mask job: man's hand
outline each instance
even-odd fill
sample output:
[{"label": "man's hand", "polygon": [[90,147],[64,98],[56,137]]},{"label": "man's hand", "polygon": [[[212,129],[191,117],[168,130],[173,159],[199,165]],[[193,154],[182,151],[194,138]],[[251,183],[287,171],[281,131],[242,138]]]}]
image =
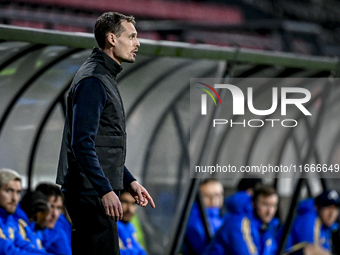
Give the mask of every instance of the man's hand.
[{"label": "man's hand", "polygon": [[303,254],[306,255],[331,255],[331,253],[327,251],[322,247],[314,244],[310,244],[306,246],[303,250]]},{"label": "man's hand", "polygon": [[135,200],[137,204],[144,207],[150,202],[150,204],[154,209],[155,207],[155,205],[152,198],[149,194],[145,188],[136,181],[134,181],[130,183],[130,186],[129,191],[132,196]]},{"label": "man's hand", "polygon": [[103,205],[105,209],[106,214],[117,222],[118,220],[123,218],[123,212],[121,204],[119,199],[117,195],[112,191],[103,196],[101,199]]}]

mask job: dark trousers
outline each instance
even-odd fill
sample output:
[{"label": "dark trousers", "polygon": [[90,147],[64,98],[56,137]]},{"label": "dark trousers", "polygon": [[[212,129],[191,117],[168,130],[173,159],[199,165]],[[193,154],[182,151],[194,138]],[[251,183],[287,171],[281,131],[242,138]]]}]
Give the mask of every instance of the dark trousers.
[{"label": "dark trousers", "polygon": [[95,196],[76,195],[66,192],[64,193],[65,199],[65,204],[73,224],[72,229],[71,243],[72,247],[72,255],[120,255],[119,247],[118,234],[116,222],[107,216],[101,201],[99,197]]}]

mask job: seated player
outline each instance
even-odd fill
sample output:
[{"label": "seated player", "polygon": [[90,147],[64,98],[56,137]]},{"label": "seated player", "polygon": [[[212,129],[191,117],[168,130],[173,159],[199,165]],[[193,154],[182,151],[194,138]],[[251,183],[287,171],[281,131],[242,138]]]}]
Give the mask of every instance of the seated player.
[{"label": "seated player", "polygon": [[247,178],[241,178],[237,186],[237,192],[234,194],[225,198],[224,203],[226,213],[224,214],[223,218],[229,217],[229,214],[230,210],[228,207],[228,206],[232,206],[232,203],[229,202],[229,199],[233,198],[235,194],[240,193],[241,193],[250,197],[248,198],[245,197],[246,200],[251,200],[254,194],[254,190],[256,186],[263,184],[262,181],[262,179],[253,177],[249,177]]},{"label": "seated player", "polygon": [[43,233],[42,230],[46,228],[47,222],[47,217],[50,210],[50,206],[46,196],[40,192],[28,192],[22,199],[13,217],[18,221],[19,225],[19,232],[23,238],[31,241],[37,249],[45,250],[42,244]]},{"label": "seated player", "polygon": [[70,242],[69,238],[71,234],[66,232],[71,230],[69,229],[65,229],[62,224],[57,224],[63,210],[64,205],[63,202],[63,195],[59,187],[52,183],[41,183],[36,187],[36,191],[42,192],[47,198],[51,206],[50,211],[47,217],[47,222],[46,227],[43,231],[43,240],[42,238],[43,245],[48,252],[56,254],[70,255],[72,254]]},{"label": "seated player", "polygon": [[17,220],[13,216],[16,210],[21,197],[22,188],[21,185],[21,179],[20,175],[16,172],[12,170],[8,169],[0,169],[0,255],[32,255],[47,254],[46,252],[35,247],[35,244],[28,239],[24,239],[20,234],[19,225]]},{"label": "seated player", "polygon": [[137,206],[134,199],[129,192],[123,192],[120,197],[120,199],[123,211],[123,219],[117,222],[118,233],[119,237],[120,251],[121,255],[146,255],[145,251],[142,247],[137,241],[136,236],[136,231],[134,227],[130,221],[136,212]]},{"label": "seated player", "polygon": [[[218,181],[214,179],[207,179],[202,182],[200,186],[200,192],[202,196],[204,207],[205,205],[205,211],[210,229],[210,232],[214,235],[218,229],[222,224],[221,209],[223,205],[224,191],[222,184]],[[202,254],[209,243],[209,239],[207,237],[200,211],[197,204],[194,204],[192,208],[190,216],[188,221],[183,248],[183,254]]]},{"label": "seated player", "polygon": [[274,216],[277,210],[278,202],[279,198],[276,192],[272,187],[262,185],[255,188],[254,196],[252,198],[245,192],[238,192],[235,194],[228,200],[229,216],[225,218],[223,224],[216,234],[215,237],[204,254],[209,255],[218,255],[222,254],[235,255],[276,255],[278,247],[275,239],[279,221]]},{"label": "seated player", "polygon": [[314,199],[311,198],[301,201],[298,207],[297,215],[293,224],[292,230],[288,239],[286,247],[288,247],[287,251],[296,254],[307,254],[301,249],[308,245],[309,248],[306,250],[311,250],[310,253],[313,252],[313,248],[319,250],[319,254],[330,254],[332,250],[332,232],[338,228],[338,224],[336,223],[339,213],[340,200],[338,193],[334,190],[327,191],[327,190]]}]

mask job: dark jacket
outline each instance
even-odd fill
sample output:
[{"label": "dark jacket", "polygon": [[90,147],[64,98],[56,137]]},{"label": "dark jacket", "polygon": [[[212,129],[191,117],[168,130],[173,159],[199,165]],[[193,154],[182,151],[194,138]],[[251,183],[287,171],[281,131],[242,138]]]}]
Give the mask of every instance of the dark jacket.
[{"label": "dark jacket", "polygon": [[[117,86],[116,76],[122,69],[120,65],[99,49],[95,48],[90,56],[77,72],[71,85],[67,100],[67,110],[57,176],[57,183],[62,185],[65,190],[79,191],[84,194],[97,195],[102,196],[111,190],[120,190],[124,188],[123,181],[126,175],[129,175],[130,182],[134,179],[124,166],[126,154],[126,134],[125,117],[123,105]],[[105,102],[101,110],[96,128],[96,132],[83,137],[80,141],[74,142],[74,136],[79,134],[72,133],[72,129],[76,123],[72,123],[74,119],[74,102],[77,86],[87,79],[94,79],[93,86],[103,86],[106,93]],[[80,160],[81,155],[92,154],[90,163],[85,159]],[[87,129],[85,124],[81,129]]]}]

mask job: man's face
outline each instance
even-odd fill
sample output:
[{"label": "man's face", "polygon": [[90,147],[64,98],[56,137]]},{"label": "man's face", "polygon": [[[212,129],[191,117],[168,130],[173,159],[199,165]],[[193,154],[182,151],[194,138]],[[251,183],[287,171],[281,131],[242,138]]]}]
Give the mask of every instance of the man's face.
[{"label": "man's face", "polygon": [[46,227],[50,229],[53,229],[63,209],[63,201],[61,196],[51,196],[49,199],[50,207],[51,205],[50,210],[47,216],[47,220]]},{"label": "man's face", "polygon": [[20,200],[21,196],[21,190],[22,192],[21,186],[21,182],[17,180],[13,180],[8,183],[8,184],[1,187],[0,190],[0,207],[4,209],[7,213],[13,214],[15,211]]},{"label": "man's face", "polygon": [[254,200],[253,206],[257,216],[259,217],[262,222],[268,224],[273,218],[277,210],[278,200],[278,195],[274,194],[269,196],[265,196],[259,195],[257,198],[255,202]]},{"label": "man's face", "polygon": [[120,199],[123,211],[123,217],[122,221],[125,222],[129,222],[134,214],[135,214],[137,207],[134,198],[128,193],[126,192],[121,195]]},{"label": "man's face", "polygon": [[216,207],[221,208],[223,204],[224,194],[224,192],[222,184],[218,182],[212,181],[204,184],[200,186],[200,189],[205,207]]},{"label": "man's face", "polygon": [[337,218],[339,214],[339,208],[334,205],[329,205],[331,206],[321,207],[322,208],[318,209],[318,213],[321,220],[325,226],[329,227],[333,225]]},{"label": "man's face", "polygon": [[121,24],[124,28],[124,30],[119,37],[115,37],[115,43],[113,52],[114,56],[114,57],[120,64],[123,62],[127,62],[131,63],[135,62],[135,60],[136,54],[140,45],[140,44],[137,38],[137,32],[134,25],[130,22],[125,21],[127,20],[123,20],[122,19]]}]

